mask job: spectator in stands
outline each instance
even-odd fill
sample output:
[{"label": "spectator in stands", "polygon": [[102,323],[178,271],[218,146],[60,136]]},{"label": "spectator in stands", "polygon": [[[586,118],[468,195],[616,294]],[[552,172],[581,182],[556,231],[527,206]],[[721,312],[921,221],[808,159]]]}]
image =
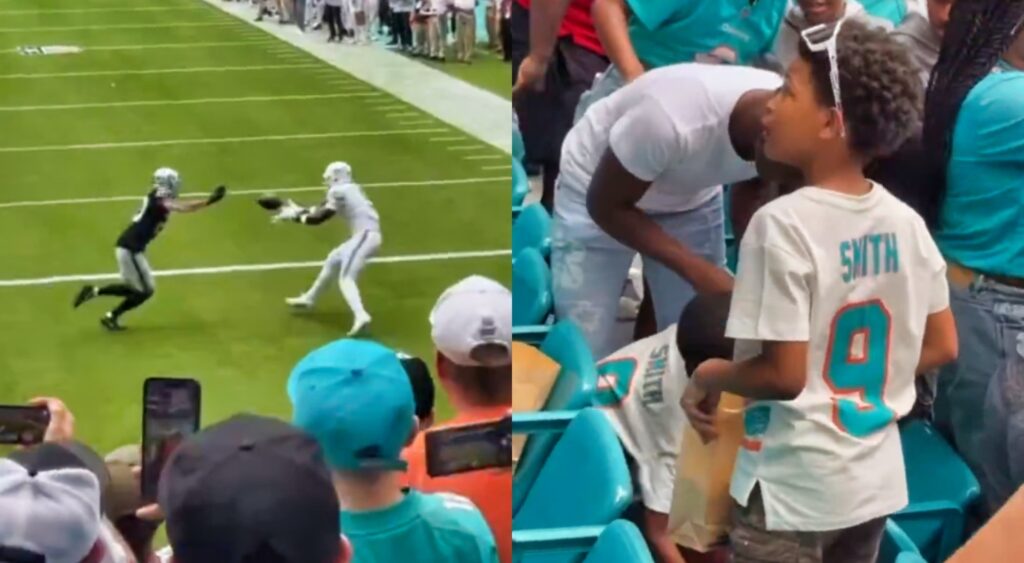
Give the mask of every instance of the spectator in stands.
[{"label": "spectator in stands", "polygon": [[733,1],[705,2],[693,0],[594,0],[595,25],[612,63],[583,97],[575,112],[576,121],[594,103],[636,79],[647,70],[684,62],[700,62],[716,64],[745,64],[765,54],[769,49],[785,10],[786,0],[763,0],[754,3]]},{"label": "spectator in stands", "polygon": [[950,8],[955,0],[927,0],[927,15],[911,12],[904,21],[894,32],[894,37],[908,48],[915,63],[918,67],[921,80],[923,85],[927,86],[929,78],[938,58],[944,32],[949,19]]},{"label": "spectator in stands", "polygon": [[859,20],[871,26],[889,30],[893,29],[893,24],[887,20],[875,17],[868,13],[857,0],[798,0],[787,13],[776,37],[775,44],[768,58],[767,66],[782,72],[798,57],[801,32],[813,26],[830,23],[851,18]]},{"label": "spectator in stands", "polygon": [[135,563],[135,558],[113,526],[102,514],[101,508],[109,502],[108,491],[110,476],[101,458],[85,445],[74,441],[74,417],[61,400],[53,398],[42,398],[31,401],[34,406],[45,406],[49,414],[49,422],[41,444],[15,451],[6,458],[0,458],[0,561],[45,561],[59,563]]},{"label": "spectator in stands", "polygon": [[932,182],[924,182],[928,199],[926,218],[934,227],[937,242],[948,263],[952,307],[961,341],[961,358],[940,372],[935,407],[936,424],[947,434],[978,477],[987,500],[987,512],[995,511],[1024,480],[1024,396],[1024,245],[1020,228],[1024,211],[1024,77],[1024,3],[1020,0],[957,1],[952,7],[940,56],[933,73],[925,110],[924,141],[929,163],[933,166]]},{"label": "spectator in stands", "polygon": [[[764,154],[801,168],[809,186],[769,203],[754,214],[743,239],[726,335],[737,340],[736,361],[709,360],[694,370],[682,403],[695,430],[707,439],[714,436],[714,408],[722,392],[747,397],[743,439],[729,489],[735,502],[731,543],[736,561],[786,560],[875,563],[887,516],[905,507],[908,500],[897,422],[913,406],[915,375],[941,366],[956,357],[957,341],[949,305],[944,263],[921,218],[885,190],[863,177],[864,164],[876,155],[891,152],[911,134],[919,118],[921,90],[916,71],[904,49],[886,33],[853,19],[822,26],[802,39],[798,58],[789,68],[784,85],[770,102],[765,121]],[[852,246],[870,246],[869,239],[879,240],[874,251],[849,260]]]},{"label": "spectator in stands", "polygon": [[418,430],[422,433],[434,425],[435,387],[434,382],[427,365],[422,359],[402,353],[397,353],[409,378],[413,393],[415,406],[415,413],[418,420]]},{"label": "spectator in stands", "polygon": [[456,61],[467,63],[471,63],[476,47],[476,31],[475,0],[454,0],[451,11],[456,27]]},{"label": "spectator in stands", "polygon": [[[724,215],[721,185],[758,176],[756,160],[766,104],[782,81],[776,74],[759,69],[727,65],[678,64],[654,70],[592,107],[566,136],[554,214],[551,261],[556,316],[572,320],[582,329],[596,357],[603,357],[620,347],[615,328],[620,293],[635,253],[643,255],[645,276],[653,298],[658,331],[675,323],[686,303],[697,293],[728,292],[732,286],[732,277],[725,269]],[[781,173],[761,158],[761,175],[773,177]]]},{"label": "spectator in stands", "polygon": [[138,475],[141,471],[141,447],[136,444],[121,447],[108,454],[104,459],[110,478],[110,485],[108,486],[104,511],[122,537],[137,561],[141,563],[149,563],[155,560],[153,541],[159,524],[138,518],[135,513],[144,506],[139,488]]},{"label": "spectator in stands", "polygon": [[[887,21],[894,26],[899,26],[904,21],[911,11],[908,5],[908,0],[860,0],[865,10],[873,16]],[[910,2],[916,2],[916,0],[910,0]]]},{"label": "spectator in stands", "polygon": [[[479,276],[471,276],[448,288],[440,297],[431,314],[432,337],[437,351],[437,366],[439,379],[456,411],[457,416],[437,429],[476,423],[496,421],[508,416],[512,405],[511,352],[511,316],[512,296],[508,289],[493,280]],[[409,482],[414,488],[434,492],[452,492],[467,497],[481,509],[497,541],[502,563],[511,563],[511,468],[483,470],[444,477],[432,478],[426,474],[425,440],[420,435],[403,455],[409,462]]]},{"label": "spectator in stands", "polygon": [[329,33],[328,42],[341,42],[346,35],[346,31],[342,23],[341,13],[342,9],[342,3],[346,0],[325,0],[326,4],[324,10],[324,18],[327,22]]},{"label": "spectator in stands", "polygon": [[[687,305],[677,323],[659,333],[631,344],[613,353],[598,365],[599,385],[594,404],[602,408],[618,435],[631,464],[638,490],[640,514],[635,518],[658,562],[666,563],[692,563],[713,557],[686,550],[683,555],[670,534],[668,524],[675,482],[676,466],[687,421],[679,402],[691,373],[704,361],[711,358],[732,359],[733,341],[724,337],[729,308],[730,294],[700,295]],[[635,379],[643,376],[642,384]]]},{"label": "spectator in stands", "polygon": [[562,142],[572,126],[574,110],[581,95],[590,86],[595,76],[609,64],[591,18],[592,0],[552,0],[537,2],[532,8],[529,0],[515,0],[511,7],[510,40],[513,80],[516,84],[513,101],[523,135],[527,162],[540,164],[543,174],[542,204],[551,212],[554,203],[555,183],[559,170]]},{"label": "spectator in stands", "polygon": [[159,505],[167,520],[167,533],[173,552],[173,563],[271,562],[280,563],[348,563],[352,556],[352,548],[338,527],[338,502],[333,493],[332,481],[317,443],[310,437],[284,422],[260,416],[241,414],[214,425],[187,439],[172,456],[162,473],[159,490]]},{"label": "spectator in stands", "polygon": [[413,15],[415,0],[388,0],[392,15],[392,25],[395,30],[398,44],[401,49],[406,52],[413,52],[413,40],[410,19]]},{"label": "spectator in stands", "polygon": [[477,508],[466,498],[448,494],[426,494],[413,489],[403,493],[402,480],[406,465],[401,459],[401,449],[415,438],[417,431],[414,400],[408,376],[396,354],[380,344],[359,340],[339,340],[313,351],[296,365],[288,381],[288,393],[292,402],[294,423],[314,436],[324,449],[327,462],[333,472],[335,487],[341,507],[341,522],[357,553],[366,561],[492,563],[498,560],[494,537]]}]

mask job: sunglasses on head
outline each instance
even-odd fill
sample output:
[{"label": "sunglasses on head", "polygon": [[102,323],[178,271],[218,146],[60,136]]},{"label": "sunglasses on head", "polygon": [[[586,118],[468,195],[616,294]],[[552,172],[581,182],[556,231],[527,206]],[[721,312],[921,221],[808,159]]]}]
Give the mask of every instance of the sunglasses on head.
[{"label": "sunglasses on head", "polygon": [[845,137],[845,127],[841,95],[837,48],[837,38],[843,23],[843,19],[833,23],[821,24],[808,28],[801,32],[801,38],[809,50],[813,53],[827,52],[830,67],[829,74],[835,109],[839,117],[841,136]]}]

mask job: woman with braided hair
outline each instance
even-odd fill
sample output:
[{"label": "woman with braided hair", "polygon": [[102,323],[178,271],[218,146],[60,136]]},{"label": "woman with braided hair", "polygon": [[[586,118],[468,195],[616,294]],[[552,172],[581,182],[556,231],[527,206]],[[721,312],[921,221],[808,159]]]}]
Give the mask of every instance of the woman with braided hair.
[{"label": "woman with braided hair", "polygon": [[961,353],[958,361],[940,371],[935,407],[936,420],[979,477],[990,511],[995,511],[1024,481],[1024,0],[957,0],[952,10],[938,62],[932,74],[927,94],[923,138],[931,169],[923,213],[934,229],[936,240],[948,263],[952,308],[956,317]]}]

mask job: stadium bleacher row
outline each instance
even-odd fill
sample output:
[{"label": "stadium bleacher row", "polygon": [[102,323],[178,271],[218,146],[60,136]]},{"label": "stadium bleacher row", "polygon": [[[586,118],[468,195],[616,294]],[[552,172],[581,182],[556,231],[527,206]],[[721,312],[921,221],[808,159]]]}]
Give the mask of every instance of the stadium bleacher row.
[{"label": "stadium bleacher row", "polygon": [[[535,412],[518,412],[513,415],[513,432],[528,437],[515,469],[513,485],[513,536],[515,562],[564,563],[630,561],[654,561],[637,527],[622,518],[634,495],[629,468],[613,427],[594,403],[598,380],[597,363],[580,331],[570,320],[554,318],[549,257],[551,242],[551,219],[540,204],[523,205],[530,190],[519,149],[513,152],[513,329],[516,340],[537,347],[561,367],[542,410]],[[920,420],[906,420],[900,425],[910,505],[888,519],[878,561],[882,563],[945,562],[965,540],[966,512],[980,497],[979,483],[964,462],[929,423]],[[727,223],[731,268],[735,268],[735,244]],[[521,146],[521,137],[514,131],[514,147]]]}]

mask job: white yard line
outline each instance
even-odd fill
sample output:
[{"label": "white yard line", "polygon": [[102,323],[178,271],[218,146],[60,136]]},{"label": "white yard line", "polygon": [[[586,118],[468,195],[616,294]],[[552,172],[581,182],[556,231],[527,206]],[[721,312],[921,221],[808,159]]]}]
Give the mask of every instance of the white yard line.
[{"label": "white yard line", "polygon": [[492,160],[507,159],[509,155],[470,155],[461,157],[465,160]]},{"label": "white yard line", "polygon": [[454,146],[446,147],[447,150],[452,151],[470,151],[485,150],[489,150],[493,147],[482,145],[458,145]]},{"label": "white yard line", "polygon": [[49,73],[0,74],[0,79],[45,78],[129,75],[170,74],[180,73],[227,72],[273,70],[303,69],[321,66],[321,63],[310,63],[308,64],[289,64],[267,65],[200,67],[171,68],[161,69],[135,69],[113,70],[84,71]]},{"label": "white yard line", "polygon": [[[480,168],[483,170],[510,170],[513,166],[510,164],[505,164],[501,165],[497,165],[481,166]],[[508,179],[507,178],[502,179]]]},{"label": "white yard line", "polygon": [[93,8],[77,9],[49,9],[29,10],[25,9],[13,10],[0,10],[0,15],[17,15],[24,14],[28,15],[45,14],[100,13],[121,12],[162,11],[181,11],[205,9],[207,8],[196,5],[197,6],[187,6],[165,7],[156,6],[152,7]]},{"label": "white yard line", "polygon": [[466,136],[446,136],[444,137],[434,137],[429,139],[429,141],[434,142],[454,141],[458,141],[467,140]]},{"label": "white yard line", "polygon": [[[202,42],[196,43],[181,43],[114,45],[81,46],[85,52],[94,51],[109,51],[134,50],[189,48],[224,47],[244,47],[256,45],[266,45],[276,43],[276,41],[259,40],[257,41]],[[4,50],[0,50],[0,54],[5,55],[21,55],[17,48],[12,48]]]},{"label": "white yard line", "polygon": [[[168,277],[224,274],[233,273],[318,268],[322,266],[323,261],[303,261],[260,264],[249,264],[164,270],[155,271],[154,275],[161,278]],[[374,257],[368,261],[372,264],[388,264],[445,261],[502,257],[511,255],[510,249],[473,251]],[[0,287],[20,287],[43,286],[63,283],[80,282],[94,282],[121,279],[118,273],[103,273],[101,274],[84,274],[62,275],[46,277],[0,280]]]},{"label": "white yard line", "polygon": [[[9,202],[0,202],[0,209],[11,208],[42,207],[53,206],[138,201],[142,195],[134,195],[60,199],[50,200],[36,200]],[[488,182],[507,181],[507,176],[491,176],[459,179],[414,181],[379,182],[360,184],[365,188],[400,187],[415,187],[445,185],[483,184]],[[325,190],[324,186],[303,186],[305,187],[248,189],[230,190],[230,196],[268,194],[295,193]],[[204,197],[209,194],[197,192],[180,194],[182,198]]]},{"label": "white yard line", "polygon": [[376,96],[376,93],[361,93],[345,92],[343,93],[333,93],[300,95],[258,96],[227,98],[176,99],[172,100],[145,100],[91,103],[24,106],[0,106],[0,112],[12,112],[46,110],[57,110],[99,108],[149,106],[180,105],[198,105],[224,103],[234,103],[257,102],[291,100],[303,100]]},{"label": "white yard line", "polygon": [[150,23],[116,24],[81,26],[9,28],[0,28],[0,33],[27,33],[61,31],[96,30],[121,29],[135,29],[168,28],[225,27],[238,25],[235,21],[201,21],[199,22],[172,22]]},{"label": "white yard line", "polygon": [[413,125],[418,125],[435,124],[439,122],[435,119],[418,119],[414,120],[406,120],[398,121],[397,123],[404,126]]},{"label": "white yard line", "polygon": [[396,135],[409,135],[421,133],[436,133],[446,130],[437,128],[419,129],[360,131],[256,136],[245,137],[211,138],[164,140],[61,145],[47,145],[23,147],[0,147],[0,153],[44,152],[49,151],[83,150],[159,146],[203,144],[211,144],[291,140],[329,138],[360,137],[366,137]]},{"label": "white yard line", "polygon": [[414,111],[405,112],[391,113],[386,114],[387,117],[397,118],[414,117],[420,116],[424,115],[420,112]]}]

